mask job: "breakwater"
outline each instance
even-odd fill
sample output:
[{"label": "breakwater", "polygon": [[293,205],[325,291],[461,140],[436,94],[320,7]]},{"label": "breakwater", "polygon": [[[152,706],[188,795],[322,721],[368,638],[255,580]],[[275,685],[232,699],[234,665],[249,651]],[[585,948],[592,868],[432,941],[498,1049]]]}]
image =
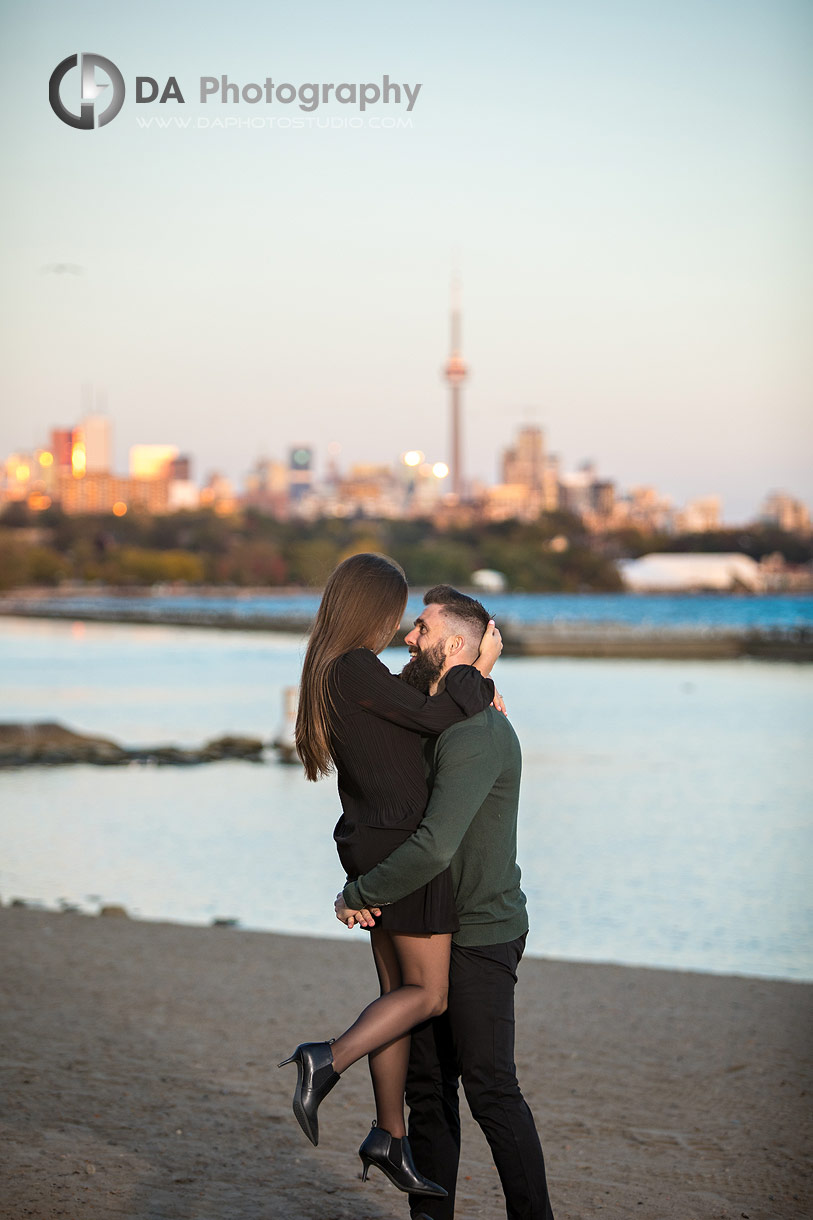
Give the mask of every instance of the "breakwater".
[{"label": "breakwater", "polygon": [[[813,662],[813,626],[805,624],[740,628],[721,626],[658,626],[602,621],[523,622],[503,615],[500,619],[505,656],[725,660],[745,657],[767,660]],[[282,633],[306,636],[314,618],[311,609],[253,609],[244,598],[236,597],[233,607],[224,607],[222,596],[216,605],[207,605],[204,598],[195,605],[164,598],[154,603],[149,596],[133,598],[131,590],[127,598],[84,596],[79,602],[50,595],[5,596],[0,602],[0,616],[78,621],[171,626]],[[401,642],[408,627],[404,624],[399,635]]]}]

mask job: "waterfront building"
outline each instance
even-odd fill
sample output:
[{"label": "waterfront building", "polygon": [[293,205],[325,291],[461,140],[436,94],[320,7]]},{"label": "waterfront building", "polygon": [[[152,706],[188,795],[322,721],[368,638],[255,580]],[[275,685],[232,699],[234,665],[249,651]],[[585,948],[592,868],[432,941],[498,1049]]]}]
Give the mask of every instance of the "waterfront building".
[{"label": "waterfront building", "polygon": [[191,480],[191,458],[187,455],[179,455],[168,463],[168,476],[171,481],[185,482]]},{"label": "waterfront building", "polygon": [[541,490],[532,490],[522,483],[506,483],[485,488],[482,498],[482,515],[485,520],[495,522],[514,519],[522,521],[532,521],[538,518],[543,509],[543,496]]},{"label": "waterfront building", "polygon": [[336,496],[336,505],[340,508],[337,515],[348,516],[357,515],[395,519],[405,515],[405,489],[392,467],[386,464],[358,463],[350,467],[347,475],[339,480]]},{"label": "waterfront building", "polygon": [[665,532],[670,528],[673,512],[671,499],[658,493],[655,488],[647,485],[632,487],[616,506],[616,527],[633,526],[645,532],[661,531]]},{"label": "waterfront building", "polygon": [[627,589],[637,592],[657,592],[712,591],[731,592],[741,590],[760,593],[765,587],[764,574],[755,560],[740,553],[652,553],[636,559],[619,560],[618,566]]},{"label": "waterfront building", "polygon": [[760,568],[763,575],[765,591],[773,593],[800,592],[813,593],[813,563],[799,564],[789,564],[780,551],[761,557]]},{"label": "waterfront building", "polygon": [[811,522],[809,510],[803,502],[783,492],[773,492],[766,497],[759,514],[759,520],[767,524],[775,525],[788,532],[793,532],[808,536],[811,531]]},{"label": "waterfront building", "polygon": [[190,479],[171,478],[168,482],[167,491],[167,511],[171,513],[178,511],[192,511],[200,506],[200,492],[194,481]]},{"label": "waterfront building", "polygon": [[8,501],[22,501],[28,498],[37,465],[35,455],[31,453],[16,452],[9,455],[5,461],[3,468],[3,498]]},{"label": "waterfront building", "polygon": [[148,513],[159,514],[167,512],[169,507],[169,485],[166,479],[142,479],[95,472],[76,476],[73,472],[61,471],[57,476],[55,487],[55,498],[67,515],[113,513],[119,517],[136,508]]},{"label": "waterfront building", "polygon": [[530,491],[542,491],[545,468],[545,449],[543,432],[539,427],[526,426],[519,429],[514,445],[504,450],[502,462],[502,480],[504,484],[517,484],[525,487]]},{"label": "waterfront building", "polygon": [[687,502],[683,509],[674,513],[672,521],[672,530],[677,533],[700,533],[719,529],[721,524],[721,501],[719,496],[710,495],[705,497],[696,498]]},{"label": "waterfront building", "polygon": [[72,463],[72,453],[74,434],[74,428],[67,429],[52,429],[50,435],[50,449],[53,459],[53,464],[57,470],[70,470]]},{"label": "waterfront building", "polygon": [[218,515],[225,516],[231,515],[237,510],[238,502],[231,482],[219,472],[211,472],[200,492],[199,502],[201,507],[211,507]]},{"label": "waterfront building", "polygon": [[96,414],[84,417],[73,431],[72,463],[76,463],[77,447],[81,447],[83,459],[79,464],[86,473],[101,474],[110,473],[112,464],[111,420],[105,415]]},{"label": "waterfront building", "polygon": [[513,516],[526,520],[534,520],[543,512],[555,511],[561,505],[559,459],[546,453],[543,429],[527,425],[519,429],[514,444],[503,451],[501,467],[502,483],[487,490],[484,509],[487,519],[498,520]]},{"label": "waterfront building", "polygon": [[419,451],[409,451],[403,455],[399,467],[401,491],[402,515],[409,518],[431,517],[439,505],[445,493],[450,473],[448,465],[444,462],[431,463],[425,459],[425,455]]},{"label": "waterfront building", "polygon": [[259,509],[281,520],[287,519],[289,506],[289,470],[284,462],[263,457],[258,459],[246,477],[243,501],[245,505]]},{"label": "waterfront building", "polygon": [[178,460],[179,452],[176,446],[165,444],[138,444],[131,447],[129,453],[129,469],[131,477],[137,479],[148,479],[169,478],[172,465]]},{"label": "waterfront building", "polygon": [[301,516],[306,514],[305,503],[310,499],[313,488],[314,473],[313,469],[314,461],[314,453],[311,447],[304,445],[299,445],[292,448],[289,453],[288,474],[288,490],[290,510],[293,515]]},{"label": "waterfront building", "polygon": [[593,508],[593,488],[596,481],[596,471],[593,463],[588,461],[583,463],[575,472],[565,472],[559,476],[560,504],[562,508],[583,518],[589,515]]}]

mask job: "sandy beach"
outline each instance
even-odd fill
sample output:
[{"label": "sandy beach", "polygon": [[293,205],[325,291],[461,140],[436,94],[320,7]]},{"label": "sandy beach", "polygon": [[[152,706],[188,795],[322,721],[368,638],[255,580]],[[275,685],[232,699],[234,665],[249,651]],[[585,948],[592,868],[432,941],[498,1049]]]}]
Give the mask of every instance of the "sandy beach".
[{"label": "sandy beach", "polygon": [[[0,1215],[6,1220],[114,1220],[383,1220],[408,1216],[406,1201],[379,1173],[362,1185],[356,1150],[372,1119],[371,1089],[364,1065],[352,1067],[320,1111],[321,1145],[311,1148],[289,1110],[295,1071],[275,1066],[299,1041],[337,1034],[375,992],[373,968],[362,934],[349,934],[345,942],[7,908],[0,910],[3,1106],[0,1115]],[[588,1218],[801,1220],[813,1214],[810,1032],[813,1027],[813,987],[807,984],[527,959],[519,969],[517,1057],[519,1076],[541,1132],[556,1220]],[[464,1146],[457,1214],[469,1220],[495,1220],[506,1213],[488,1147],[464,1108]]]}]

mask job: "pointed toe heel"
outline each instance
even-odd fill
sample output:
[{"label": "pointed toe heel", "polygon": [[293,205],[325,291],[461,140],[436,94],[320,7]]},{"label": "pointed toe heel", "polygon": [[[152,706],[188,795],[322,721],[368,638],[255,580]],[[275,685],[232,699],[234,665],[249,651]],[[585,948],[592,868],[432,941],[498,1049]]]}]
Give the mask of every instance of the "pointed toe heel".
[{"label": "pointed toe heel", "polygon": [[295,1062],[297,1069],[297,1079],[292,1104],[294,1114],[302,1130],[313,1145],[318,1145],[319,1136],[317,1111],[320,1104],[341,1078],[333,1067],[331,1042],[300,1044],[292,1055],[280,1063],[279,1067]]},{"label": "pointed toe heel", "polygon": [[440,1198],[447,1197],[447,1191],[436,1183],[424,1177],[415,1167],[410,1146],[407,1138],[396,1139],[374,1122],[370,1132],[358,1150],[362,1163],[362,1181],[366,1181],[371,1164],[378,1167],[396,1188],[403,1192]]}]

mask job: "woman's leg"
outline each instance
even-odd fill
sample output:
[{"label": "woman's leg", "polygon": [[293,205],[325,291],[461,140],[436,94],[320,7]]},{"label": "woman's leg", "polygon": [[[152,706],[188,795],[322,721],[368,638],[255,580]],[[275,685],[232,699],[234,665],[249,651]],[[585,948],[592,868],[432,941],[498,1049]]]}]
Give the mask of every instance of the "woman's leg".
[{"label": "woman's leg", "polygon": [[[410,1050],[410,1035],[408,1033],[369,1053],[368,1062],[375,1099],[377,1125],[398,1139],[406,1135],[404,1117],[404,1088]],[[371,936],[371,944],[382,996],[402,986],[401,968],[390,936],[385,930],[377,930]]]},{"label": "woman's leg", "polygon": [[404,1135],[403,1098],[410,1041],[403,1036],[415,1025],[445,1010],[446,1005],[451,937],[447,934],[427,935],[410,935],[375,929],[371,934],[375,959],[383,994],[365,1009],[354,1024],[332,1044],[334,1070],[340,1073],[366,1054],[371,1056],[370,1068],[375,1092],[378,1124],[397,1138]]}]

